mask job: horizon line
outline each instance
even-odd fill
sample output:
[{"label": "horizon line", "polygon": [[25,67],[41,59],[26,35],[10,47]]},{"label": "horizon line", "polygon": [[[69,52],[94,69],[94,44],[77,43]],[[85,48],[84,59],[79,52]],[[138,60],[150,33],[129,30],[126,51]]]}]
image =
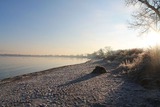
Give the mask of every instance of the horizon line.
[{"label": "horizon line", "polygon": [[88,56],[83,54],[71,55],[54,55],[50,54],[46,55],[40,55],[26,54],[11,54],[7,53],[3,54],[0,53],[0,56],[17,56],[18,58],[18,56],[31,57],[85,57]]}]

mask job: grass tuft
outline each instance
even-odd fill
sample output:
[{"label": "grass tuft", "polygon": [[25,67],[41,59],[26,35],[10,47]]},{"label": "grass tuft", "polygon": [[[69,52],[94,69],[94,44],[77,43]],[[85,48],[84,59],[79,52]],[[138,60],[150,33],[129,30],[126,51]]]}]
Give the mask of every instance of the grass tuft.
[{"label": "grass tuft", "polygon": [[143,86],[147,88],[160,88],[160,46],[156,46],[154,47],[150,47],[150,48],[146,50],[141,53],[135,53],[133,53],[138,51],[129,51],[131,52],[124,54],[130,56],[130,57],[134,54],[136,56],[137,54],[137,57],[133,57],[132,56],[132,60],[128,60],[125,55],[125,60],[122,60],[121,65],[120,63],[119,67],[124,68],[125,72],[123,70],[123,73],[128,75],[132,80],[134,80],[139,83]]}]

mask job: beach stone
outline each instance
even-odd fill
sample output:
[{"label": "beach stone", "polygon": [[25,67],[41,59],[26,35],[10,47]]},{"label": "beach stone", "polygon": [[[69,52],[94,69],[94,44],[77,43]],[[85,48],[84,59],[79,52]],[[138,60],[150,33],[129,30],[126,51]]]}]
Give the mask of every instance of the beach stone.
[{"label": "beach stone", "polygon": [[107,72],[105,68],[101,66],[96,66],[94,70],[91,72],[94,74],[102,74]]},{"label": "beach stone", "polygon": [[44,104],[40,104],[39,107],[46,107],[48,105]]}]

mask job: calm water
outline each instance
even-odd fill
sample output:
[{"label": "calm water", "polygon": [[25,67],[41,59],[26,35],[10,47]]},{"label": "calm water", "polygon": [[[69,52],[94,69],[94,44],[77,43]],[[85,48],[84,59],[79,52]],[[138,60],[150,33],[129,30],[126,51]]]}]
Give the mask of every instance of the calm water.
[{"label": "calm water", "polygon": [[29,73],[39,71],[45,70],[51,68],[67,65],[76,64],[84,62],[85,62],[89,59],[81,58],[70,58],[54,57],[14,57],[4,56],[0,56],[0,79],[2,79],[15,76]]}]

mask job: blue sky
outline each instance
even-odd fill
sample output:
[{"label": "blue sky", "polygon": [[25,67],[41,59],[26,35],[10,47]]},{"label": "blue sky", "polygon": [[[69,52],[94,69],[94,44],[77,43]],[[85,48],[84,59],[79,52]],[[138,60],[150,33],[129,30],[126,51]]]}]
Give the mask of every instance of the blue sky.
[{"label": "blue sky", "polygon": [[125,6],[124,0],[1,0],[0,3],[0,53],[6,53],[29,54],[73,54],[90,53],[106,46],[110,46],[113,49],[117,49],[134,48],[146,46],[146,42],[145,37],[138,37],[135,31],[127,29],[127,20],[129,20],[131,15],[132,9]]}]

